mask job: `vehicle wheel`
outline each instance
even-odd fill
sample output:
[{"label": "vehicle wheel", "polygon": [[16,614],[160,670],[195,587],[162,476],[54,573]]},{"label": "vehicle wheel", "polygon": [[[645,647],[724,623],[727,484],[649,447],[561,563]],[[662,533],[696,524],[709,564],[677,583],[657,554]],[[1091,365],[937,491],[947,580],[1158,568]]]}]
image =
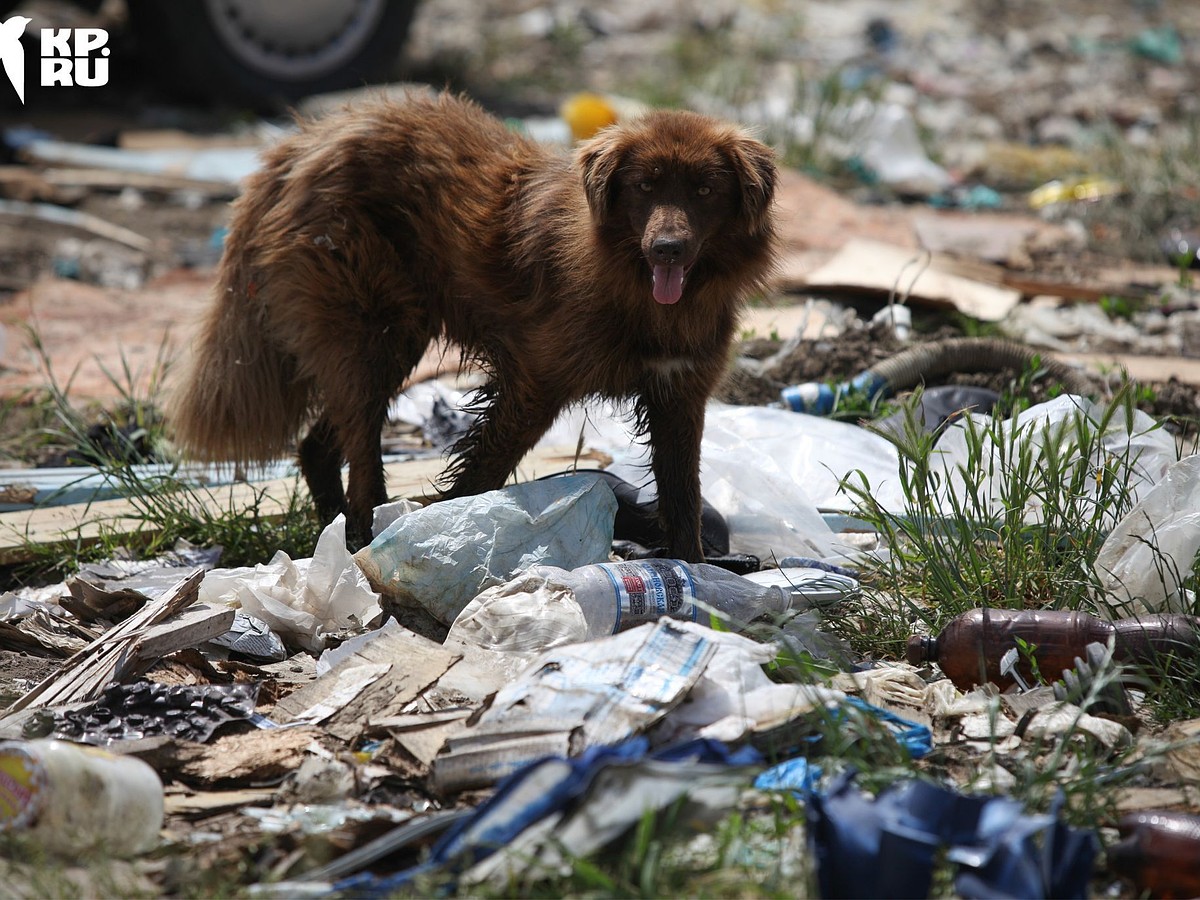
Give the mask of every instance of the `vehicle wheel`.
[{"label": "vehicle wheel", "polygon": [[418,0],[169,0],[129,0],[130,23],[143,54],[172,85],[189,96],[268,107],[309,95],[386,79],[394,68],[411,23]]}]

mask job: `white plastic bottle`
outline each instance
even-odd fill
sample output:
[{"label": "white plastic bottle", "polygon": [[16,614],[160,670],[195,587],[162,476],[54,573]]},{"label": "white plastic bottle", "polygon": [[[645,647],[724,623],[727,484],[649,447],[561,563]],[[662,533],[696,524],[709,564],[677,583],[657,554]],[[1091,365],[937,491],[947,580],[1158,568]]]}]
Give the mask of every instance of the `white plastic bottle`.
[{"label": "white plastic bottle", "polygon": [[502,585],[487,589],[468,604],[450,630],[451,636],[494,649],[535,650],[602,637],[666,616],[705,622],[710,610],[734,624],[748,622],[761,615],[785,613],[792,607],[793,595],[777,585],[764,586],[715,566],[664,559],[646,559],[584,566],[570,571],[550,566],[534,566]]},{"label": "white plastic bottle", "polygon": [[0,832],[25,832],[50,852],[69,857],[95,851],[128,858],[149,850],[158,843],[164,815],[163,786],[155,770],[142,760],[64,741],[48,740],[0,742]]}]

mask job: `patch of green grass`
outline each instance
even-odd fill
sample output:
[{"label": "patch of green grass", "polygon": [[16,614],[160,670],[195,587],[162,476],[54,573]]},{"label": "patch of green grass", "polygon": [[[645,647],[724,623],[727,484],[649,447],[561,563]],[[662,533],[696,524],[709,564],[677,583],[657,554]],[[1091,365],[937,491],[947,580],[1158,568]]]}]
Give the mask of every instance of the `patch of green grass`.
[{"label": "patch of green grass", "polygon": [[[83,562],[130,554],[147,559],[175,545],[180,538],[200,547],[223,547],[222,564],[232,566],[263,563],[281,549],[294,558],[309,556],[321,530],[306,496],[296,485],[282,501],[282,508],[261,490],[249,488],[248,498],[235,503],[231,495],[187,483],[176,464],[149,473],[143,465],[149,453],[158,458],[170,451],[158,397],[168,370],[163,347],[148,377],[132,370],[124,356],[117,372],[104,370],[120,398],[114,410],[102,412],[97,423],[79,411],[68,396],[70,381],[59,383],[35,334],[33,344],[41,354],[47,380],[46,408],[53,422],[46,427],[47,439],[60,447],[69,448],[76,459],[99,472],[111,488],[129,504],[119,523],[100,523],[98,538],[85,540],[79,533],[64,533],[61,541],[47,544],[30,541],[25,548],[29,560],[13,573],[19,583],[42,582],[72,574]],[[82,468],[81,477],[92,473],[90,468]]]},{"label": "patch of green grass", "polygon": [[[861,474],[849,476],[842,487],[856,504],[856,515],[873,525],[890,551],[868,574],[862,599],[829,624],[857,650],[872,655],[902,657],[905,638],[915,630],[936,634],[950,619],[972,608],[1069,609],[1095,613],[1106,603],[1093,563],[1109,531],[1134,505],[1130,486],[1138,459],[1122,436],[1135,434],[1135,391],[1127,385],[1107,404],[1079,410],[1053,425],[1031,422],[1018,425],[996,418],[972,417],[963,422],[955,455],[947,459],[948,445],[923,431],[911,407],[906,407],[906,427],[900,435],[883,435],[897,447],[903,509],[885,509]],[[1175,704],[1196,684],[1194,667],[1177,667],[1166,676],[1173,686],[1151,696],[1151,705],[1170,696]],[[1163,579],[1194,586],[1195,569],[1180,573],[1163,570]],[[1200,714],[1200,704],[1191,700],[1192,715]]]}]

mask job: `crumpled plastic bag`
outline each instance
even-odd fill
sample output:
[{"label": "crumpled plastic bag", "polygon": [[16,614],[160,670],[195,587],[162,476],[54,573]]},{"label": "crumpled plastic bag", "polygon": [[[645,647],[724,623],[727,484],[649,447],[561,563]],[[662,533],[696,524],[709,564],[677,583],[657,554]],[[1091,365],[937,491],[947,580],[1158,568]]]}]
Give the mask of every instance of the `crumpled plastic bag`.
[{"label": "crumpled plastic bag", "polygon": [[[945,484],[940,499],[947,515],[955,511],[946,498],[948,491],[963,497],[970,493],[964,486],[963,470],[984,473],[978,491],[991,513],[999,514],[1003,509],[1003,477],[1008,464],[1004,458],[1013,429],[1018,429],[1019,440],[1028,441],[1033,453],[1041,454],[1047,436],[1063,428],[1064,434],[1059,451],[1064,463],[1079,457],[1080,450],[1074,439],[1074,426],[1081,416],[1089,425],[1098,425],[1104,417],[1105,407],[1091,399],[1076,395],[1063,395],[1036,405],[997,425],[1003,446],[997,447],[985,431],[980,459],[973,460],[967,429],[970,422],[979,432],[991,427],[989,417],[969,414],[948,427],[937,445],[934,456],[945,472]],[[1135,410],[1128,423],[1120,414],[1111,417],[1090,461],[1091,471],[1084,488],[1088,495],[1094,497],[1097,490],[1096,473],[1103,473],[1111,459],[1129,459],[1129,475],[1126,485],[1135,499],[1146,494],[1153,485],[1162,479],[1177,457],[1174,438],[1143,411]],[[1034,496],[1029,499],[1024,512],[1025,522],[1040,522],[1043,514],[1040,498]]]},{"label": "crumpled plastic bag", "polygon": [[199,591],[199,602],[218,603],[236,607],[265,622],[290,645],[316,653],[324,648],[326,636],[330,633],[361,630],[382,614],[378,596],[346,548],[346,525],[344,516],[339,515],[321,534],[311,559],[292,560],[284,551],[278,551],[269,563],[229,569],[214,569],[206,574]]},{"label": "crumpled plastic bag", "polygon": [[467,604],[451,625],[448,638],[476,645],[489,650],[517,652],[537,652],[590,639],[588,622],[572,588],[553,576],[560,570],[539,568],[518,574],[508,581],[485,589]]},{"label": "crumpled plastic bag", "polygon": [[613,491],[599,476],[575,475],[515,485],[478,495],[439,502],[400,516],[368,546],[354,556],[372,586],[401,606],[423,608],[444,624],[450,625],[467,604],[486,588],[502,583],[516,573],[541,563],[570,569],[608,559],[617,504]]},{"label": "crumpled plastic bag", "polygon": [[707,500],[725,516],[730,532],[730,551],[766,558],[794,555],[822,558],[835,554],[834,536],[818,509],[852,510],[850,498],[838,490],[842,478],[859,469],[868,477],[874,495],[886,509],[902,509],[896,448],[885,439],[859,427],[819,417],[761,407],[737,407],[709,404],[702,446],[701,489]]},{"label": "crumpled plastic bag", "polygon": [[1106,603],[1098,605],[1097,612],[1110,619],[1158,613],[1185,613],[1191,611],[1192,600],[1180,586],[1180,581],[1188,576],[1200,546],[1200,455],[1191,455],[1172,465],[1162,480],[1147,492],[1137,504],[1112,530],[1097,554],[1093,566],[1104,588]]}]

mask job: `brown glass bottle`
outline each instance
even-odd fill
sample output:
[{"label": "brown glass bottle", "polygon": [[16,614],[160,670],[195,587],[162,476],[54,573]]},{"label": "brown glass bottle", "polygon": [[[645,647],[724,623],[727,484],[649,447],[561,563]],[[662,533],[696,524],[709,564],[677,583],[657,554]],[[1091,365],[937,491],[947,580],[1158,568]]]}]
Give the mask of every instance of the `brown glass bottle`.
[{"label": "brown glass bottle", "polygon": [[1200,897],[1200,818],[1180,813],[1159,811],[1143,811],[1126,814],[1117,824],[1122,839],[1106,851],[1107,863],[1112,872],[1133,882],[1138,892],[1166,900]]},{"label": "brown glass bottle", "polygon": [[[908,641],[907,658],[914,665],[934,661],[961,691],[989,681],[1004,689],[1015,683],[1011,677],[1001,675],[1001,661],[1006,651],[1018,646],[1017,639],[1035,648],[1032,655],[1041,676],[1049,682],[1060,678],[1062,670],[1074,668],[1074,657],[1084,657],[1088,643],[1105,643],[1114,636],[1114,658],[1118,661],[1153,668],[1166,662],[1167,655],[1200,657],[1200,618],[1176,614],[1150,615],[1110,622],[1076,611],[1039,610],[975,609],[961,614],[949,622],[936,638],[913,635]],[[1028,654],[1018,650],[1017,671],[1029,685],[1036,681]]]}]

